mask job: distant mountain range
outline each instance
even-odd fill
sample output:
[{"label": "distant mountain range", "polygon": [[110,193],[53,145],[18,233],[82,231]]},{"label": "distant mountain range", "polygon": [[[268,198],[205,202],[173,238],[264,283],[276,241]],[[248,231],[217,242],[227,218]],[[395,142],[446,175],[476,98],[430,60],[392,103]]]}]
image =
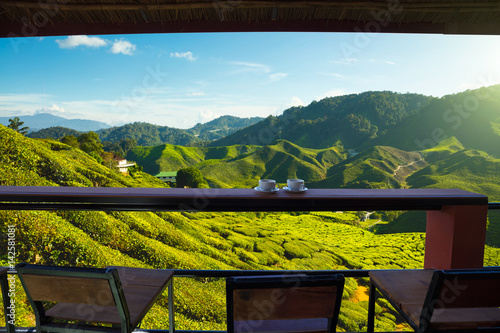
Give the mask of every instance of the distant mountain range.
[{"label": "distant mountain range", "polygon": [[[102,129],[111,127],[109,124],[91,120],[79,119],[69,119],[57,116],[47,113],[40,113],[32,116],[19,116],[20,120],[24,122],[24,126],[29,126],[30,132],[34,132],[51,127],[64,127],[82,132],[95,131]],[[0,124],[7,126],[9,125],[9,120],[16,116],[12,116],[10,117],[0,117]]]},{"label": "distant mountain range", "polygon": [[[101,141],[119,142],[124,139],[132,139],[136,140],[137,144],[143,146],[153,146],[168,143],[166,144],[187,145],[200,144],[205,141],[211,141],[221,138],[245,127],[261,121],[265,118],[260,117],[242,118],[225,115],[204,124],[199,123],[192,128],[187,130],[174,128],[166,126],[162,126],[141,122],[137,122],[116,127],[105,126],[97,129],[83,130],[75,130],[75,126],[69,128],[61,125],[54,125],[29,134],[30,137],[37,138],[50,138],[59,139],[67,135],[72,135],[77,136],[83,132],[92,130],[98,133]],[[53,116],[46,114],[52,117],[44,117],[62,123],[62,118]],[[22,117],[21,121],[25,121],[25,117]],[[50,122],[41,122],[47,124]]]}]

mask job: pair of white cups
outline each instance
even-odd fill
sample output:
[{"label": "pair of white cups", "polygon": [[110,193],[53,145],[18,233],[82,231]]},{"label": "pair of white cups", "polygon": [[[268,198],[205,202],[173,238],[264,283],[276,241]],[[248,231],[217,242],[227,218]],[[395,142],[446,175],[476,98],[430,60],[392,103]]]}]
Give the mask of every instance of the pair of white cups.
[{"label": "pair of white cups", "polygon": [[[288,179],[287,182],[287,186],[289,190],[294,191],[299,191],[303,189],[304,189],[304,180],[300,179]],[[259,180],[259,187],[264,191],[273,191],[276,187],[276,181],[271,179],[263,179]]]}]

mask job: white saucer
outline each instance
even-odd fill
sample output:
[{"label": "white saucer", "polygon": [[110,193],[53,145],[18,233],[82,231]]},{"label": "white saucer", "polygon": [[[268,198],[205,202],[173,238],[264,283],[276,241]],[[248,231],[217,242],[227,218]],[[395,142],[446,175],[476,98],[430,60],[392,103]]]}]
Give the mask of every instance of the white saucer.
[{"label": "white saucer", "polygon": [[257,187],[255,187],[254,190],[261,192],[269,193],[273,193],[279,191],[279,189],[277,188],[271,189],[273,190],[264,190],[259,186]]},{"label": "white saucer", "polygon": [[288,187],[286,186],[284,187],[283,188],[283,189],[289,192],[304,192],[308,190],[306,187],[303,188],[299,190],[292,190]]}]

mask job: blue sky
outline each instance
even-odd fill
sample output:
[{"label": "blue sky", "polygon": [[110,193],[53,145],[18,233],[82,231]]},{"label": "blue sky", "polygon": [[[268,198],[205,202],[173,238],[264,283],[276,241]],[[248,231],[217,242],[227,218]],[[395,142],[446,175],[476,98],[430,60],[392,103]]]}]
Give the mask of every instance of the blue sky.
[{"label": "blue sky", "polygon": [[467,36],[323,33],[215,33],[211,34],[171,34],[104,36],[88,36],[0,39],[0,116],[19,116],[45,112],[68,118],[92,119],[115,125],[139,121],[180,128],[188,128],[226,114],[242,117],[278,115],[290,106],[303,105],[327,97],[373,90],[420,93],[437,97],[479,87],[500,83],[500,36]]}]

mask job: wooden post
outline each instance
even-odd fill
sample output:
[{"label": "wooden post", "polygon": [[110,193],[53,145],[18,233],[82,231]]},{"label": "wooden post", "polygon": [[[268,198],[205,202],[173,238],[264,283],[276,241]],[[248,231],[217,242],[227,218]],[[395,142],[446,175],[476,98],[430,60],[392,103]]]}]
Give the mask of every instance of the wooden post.
[{"label": "wooden post", "polygon": [[487,222],[487,205],[459,205],[455,206],[443,206],[441,210],[427,212],[427,221],[426,240],[424,268],[429,269],[446,269],[479,268],[483,267],[484,252]]}]

